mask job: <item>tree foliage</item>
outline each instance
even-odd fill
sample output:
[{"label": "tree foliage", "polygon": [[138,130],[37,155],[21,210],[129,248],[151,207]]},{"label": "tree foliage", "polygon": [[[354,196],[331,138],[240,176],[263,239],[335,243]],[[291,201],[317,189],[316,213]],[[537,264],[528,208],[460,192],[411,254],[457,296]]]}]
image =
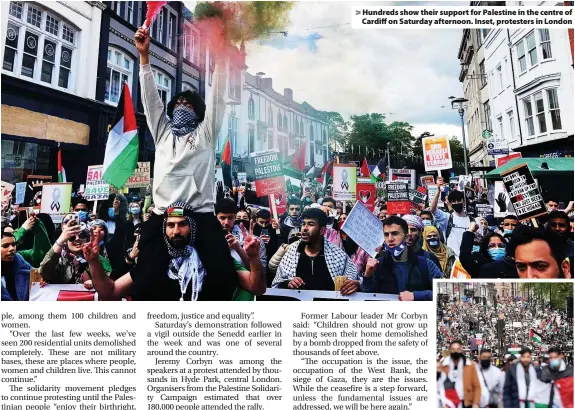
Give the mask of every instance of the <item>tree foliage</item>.
[{"label": "tree foliage", "polygon": [[573,285],[569,283],[521,283],[521,289],[529,293],[533,298],[550,302],[551,306],[558,309],[566,309],[566,299],[568,296],[573,297]]}]

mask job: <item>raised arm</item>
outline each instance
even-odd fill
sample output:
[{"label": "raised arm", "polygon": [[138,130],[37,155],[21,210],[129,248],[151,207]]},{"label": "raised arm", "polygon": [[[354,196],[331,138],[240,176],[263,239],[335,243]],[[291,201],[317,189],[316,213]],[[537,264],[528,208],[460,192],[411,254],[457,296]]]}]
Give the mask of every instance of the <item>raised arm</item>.
[{"label": "raised arm", "polygon": [[135,33],[135,43],[139,53],[140,59],[140,71],[139,75],[141,90],[142,103],[147,123],[155,144],[157,144],[162,136],[165,132],[167,126],[167,122],[164,105],[159,95],[153,73],[149,61],[149,50],[150,42],[149,29],[144,30],[141,28]]},{"label": "raised arm", "polygon": [[242,232],[244,236],[244,249],[249,261],[249,272],[245,271],[238,271],[239,279],[239,286],[243,289],[248,291],[256,296],[265,294],[266,288],[266,280],[265,271],[260,260],[260,240],[253,236],[253,220],[250,227],[250,235],[242,225],[241,226]]},{"label": "raised arm", "polygon": [[224,60],[216,57],[214,77],[210,94],[206,102],[206,110],[204,120],[200,125],[203,131],[199,134],[205,136],[207,144],[215,147],[217,143],[217,138],[222,125],[226,107],[225,96],[225,92],[227,85],[226,64]]}]

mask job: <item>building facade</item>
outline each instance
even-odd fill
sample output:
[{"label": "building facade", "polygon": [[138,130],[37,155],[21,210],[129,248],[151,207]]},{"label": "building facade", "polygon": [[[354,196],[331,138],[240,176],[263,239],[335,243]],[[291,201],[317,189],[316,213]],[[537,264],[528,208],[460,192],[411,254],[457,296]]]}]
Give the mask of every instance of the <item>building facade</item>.
[{"label": "building facade", "polygon": [[90,142],[98,137],[99,130],[98,113],[100,106],[96,101],[98,55],[102,16],[105,5],[101,2],[56,2],[42,3],[13,1],[1,3],[2,53],[2,176],[5,181],[23,181],[29,174],[57,176],[56,159],[59,143],[62,148],[64,157],[69,157],[71,161],[65,165],[69,174],[81,173],[85,179],[86,172],[80,170],[80,164],[87,163],[90,155]]}]

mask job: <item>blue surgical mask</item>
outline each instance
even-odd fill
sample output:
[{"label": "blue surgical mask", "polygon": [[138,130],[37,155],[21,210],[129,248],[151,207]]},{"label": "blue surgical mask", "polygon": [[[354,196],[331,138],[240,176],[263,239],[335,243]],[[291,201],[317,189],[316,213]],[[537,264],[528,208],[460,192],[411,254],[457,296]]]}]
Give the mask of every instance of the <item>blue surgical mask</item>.
[{"label": "blue surgical mask", "polygon": [[88,212],[84,211],[79,211],[77,212],[79,219],[79,221],[82,222],[86,223],[87,221]]},{"label": "blue surgical mask", "polygon": [[406,243],[404,240],[401,244],[393,248],[391,248],[386,244],[384,244],[384,247],[387,253],[392,256],[396,258],[400,257],[401,255],[407,247]]},{"label": "blue surgical mask", "polygon": [[561,359],[551,359],[549,362],[549,367],[552,369],[558,369],[560,367],[561,363]]},{"label": "blue surgical mask", "polygon": [[493,248],[488,250],[489,255],[496,261],[500,261],[501,260],[505,257],[506,253],[506,250],[502,248]]},{"label": "blue surgical mask", "polygon": [[131,214],[136,215],[140,213],[140,208],[138,207],[134,207],[130,208],[130,210]]},{"label": "blue surgical mask", "polygon": [[479,252],[480,248],[480,246],[478,245],[473,245],[472,252],[474,253]]},{"label": "blue surgical mask", "polygon": [[432,222],[429,220],[423,220],[423,225],[426,226],[432,226]]},{"label": "blue surgical mask", "polygon": [[504,236],[507,236],[512,235],[513,231],[513,230],[508,229],[504,229]]},{"label": "blue surgical mask", "polygon": [[434,248],[438,247],[439,243],[439,240],[437,239],[430,239],[432,240],[428,240],[428,245],[433,248]]},{"label": "blue surgical mask", "polygon": [[495,232],[497,228],[496,226],[488,226],[488,230],[491,232]]},{"label": "blue surgical mask", "polygon": [[108,217],[113,220],[114,218],[115,220],[115,212],[113,207],[110,207],[108,210]]}]

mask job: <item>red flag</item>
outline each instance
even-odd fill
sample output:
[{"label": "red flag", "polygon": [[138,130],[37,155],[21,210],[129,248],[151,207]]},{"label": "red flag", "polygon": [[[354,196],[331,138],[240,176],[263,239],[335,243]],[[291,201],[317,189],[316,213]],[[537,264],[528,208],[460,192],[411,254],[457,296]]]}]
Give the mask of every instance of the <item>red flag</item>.
[{"label": "red flag", "polygon": [[333,162],[334,161],[330,160],[324,166],[321,172],[321,174],[319,178],[317,178],[317,179],[320,184],[324,184],[324,177],[327,182],[328,176],[332,174],[331,173],[333,168]]},{"label": "red flag", "polygon": [[226,137],[223,150],[222,149],[221,159],[222,163],[224,163],[231,167],[232,160],[231,145],[229,138],[230,137]]},{"label": "red flag", "polygon": [[370,177],[370,172],[366,158],[364,156],[364,160],[360,171],[360,176],[363,177]]},{"label": "red flag", "polygon": [[144,28],[149,28],[153,22],[158,13],[161,11],[162,7],[168,3],[167,1],[147,1],[147,7],[146,18],[144,24]]},{"label": "red flag", "polygon": [[305,170],[306,154],[306,144],[304,143],[301,148],[299,152],[296,152],[291,163],[294,169],[298,170],[298,171],[302,172]]}]

